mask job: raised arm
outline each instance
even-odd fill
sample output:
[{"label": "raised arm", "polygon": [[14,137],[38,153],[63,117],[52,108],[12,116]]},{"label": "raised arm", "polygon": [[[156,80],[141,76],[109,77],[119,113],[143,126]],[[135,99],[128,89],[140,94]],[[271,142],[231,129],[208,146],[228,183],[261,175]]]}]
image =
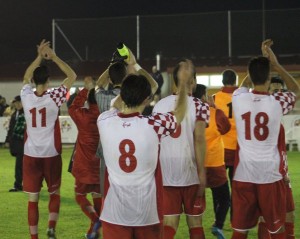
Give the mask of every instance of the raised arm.
[{"label": "raised arm", "polygon": [[108,85],[110,80],[109,77],[109,66],[99,77],[96,83],[96,86],[99,88],[104,88]]},{"label": "raised arm", "polygon": [[176,117],[178,124],[181,123],[185,115],[187,106],[187,91],[188,85],[193,84],[191,83],[195,80],[194,79],[193,73],[194,75],[193,65],[191,61],[187,60],[188,61],[182,62],[180,63],[180,67],[178,73],[178,79],[179,79],[178,83],[179,85],[178,90],[177,103],[174,111],[173,112]]},{"label": "raised arm", "polygon": [[38,45],[37,46],[37,55],[36,59],[32,62],[26,70],[23,79],[23,84],[30,84],[30,83],[32,79],[34,70],[40,65],[43,59],[42,51],[45,47],[49,47],[49,41],[42,40],[40,44]]},{"label": "raised arm", "polygon": [[67,77],[62,83],[69,90],[75,81],[77,76],[70,66],[57,56],[53,50],[48,45],[42,49],[42,54],[46,60],[52,60],[64,73]]},{"label": "raised arm", "polygon": [[145,76],[149,83],[150,83],[151,87],[152,94],[154,95],[158,88],[158,84],[157,83],[151,75],[138,64],[134,55],[130,49],[128,49],[129,51],[129,56],[126,60],[126,64],[127,63],[129,68],[134,68],[135,71],[139,74]]},{"label": "raised arm", "polygon": [[297,98],[299,98],[300,94],[300,87],[298,83],[284,68],[278,61],[276,56],[271,48],[272,44],[273,46],[273,41],[269,39],[262,43],[262,52],[265,57],[269,58],[271,64],[274,70],[277,71],[281,78],[285,83],[288,89],[296,94]]}]

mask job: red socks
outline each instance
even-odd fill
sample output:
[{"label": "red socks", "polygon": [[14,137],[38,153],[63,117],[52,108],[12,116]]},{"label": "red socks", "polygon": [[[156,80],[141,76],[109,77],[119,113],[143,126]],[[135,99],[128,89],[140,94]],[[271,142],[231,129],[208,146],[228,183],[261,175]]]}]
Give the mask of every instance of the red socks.
[{"label": "red socks", "polygon": [[29,228],[31,236],[32,239],[38,239],[38,227],[39,215],[38,202],[34,202],[30,201],[28,203],[28,220]]},{"label": "red socks", "polygon": [[205,235],[204,232],[203,227],[196,227],[194,228],[190,228],[189,231],[190,235],[190,239],[205,239]]}]

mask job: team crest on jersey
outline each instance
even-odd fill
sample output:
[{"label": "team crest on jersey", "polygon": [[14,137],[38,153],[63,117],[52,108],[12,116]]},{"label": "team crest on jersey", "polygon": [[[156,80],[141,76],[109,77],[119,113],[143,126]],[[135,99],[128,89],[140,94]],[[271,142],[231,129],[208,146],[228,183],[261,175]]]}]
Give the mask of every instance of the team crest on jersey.
[{"label": "team crest on jersey", "polygon": [[125,122],[123,122],[123,126],[122,124],[123,128],[130,127],[131,125],[131,123]]}]

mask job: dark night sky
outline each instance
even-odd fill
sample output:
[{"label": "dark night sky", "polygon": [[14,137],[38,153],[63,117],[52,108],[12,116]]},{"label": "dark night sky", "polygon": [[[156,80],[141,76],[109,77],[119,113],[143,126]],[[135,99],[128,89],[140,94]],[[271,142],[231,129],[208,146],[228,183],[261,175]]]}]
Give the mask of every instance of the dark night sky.
[{"label": "dark night sky", "polygon": [[[233,10],[253,10],[262,9],[262,0],[146,0],[135,1],[129,0],[40,0],[0,0],[0,27],[1,31],[0,36],[0,64],[15,62],[31,61],[33,55],[28,55],[28,49],[32,49],[42,38],[51,39],[51,20],[54,18],[95,18],[119,16],[146,15],[171,14],[205,12],[211,12]],[[300,8],[300,0],[265,0],[265,10],[278,9]]]}]

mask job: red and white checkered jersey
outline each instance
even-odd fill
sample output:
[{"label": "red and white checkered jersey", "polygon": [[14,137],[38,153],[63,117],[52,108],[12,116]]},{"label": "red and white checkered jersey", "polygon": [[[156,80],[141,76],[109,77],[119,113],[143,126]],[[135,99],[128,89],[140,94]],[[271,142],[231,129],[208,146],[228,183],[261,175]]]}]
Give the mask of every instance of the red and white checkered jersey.
[{"label": "red and white checkered jersey", "polygon": [[[174,133],[169,137],[163,137],[161,144],[160,157],[162,169],[163,180],[164,186],[187,186],[195,184],[199,184],[199,180],[197,170],[194,147],[194,140],[193,135],[196,121],[200,120],[206,122],[208,125],[210,112],[208,104],[204,103],[197,98],[189,96],[187,106],[187,112],[184,119]],[[153,112],[168,112],[175,109],[177,95],[171,95],[159,101],[154,107]]]},{"label": "red and white checkered jersey", "polygon": [[[161,172],[156,170],[159,168],[158,157],[160,138],[173,132],[177,127],[176,119],[172,113],[160,114],[154,114],[148,117],[141,116],[137,113],[124,115],[113,109],[100,114],[97,123],[105,161],[107,167],[109,186],[104,202],[103,210],[100,218],[104,221],[115,224],[129,226],[141,226],[155,224],[162,218],[162,212],[158,209],[162,208],[161,196],[157,193],[162,191],[162,185]],[[156,184],[160,179],[160,187]]]},{"label": "red and white checkered jersey", "polygon": [[264,93],[255,91],[249,92],[247,88],[243,87],[238,89],[234,92],[232,101],[236,124],[238,140],[238,154],[235,161],[235,171],[234,180],[244,182],[258,183],[260,184],[276,182],[282,178],[282,174],[284,163],[282,162],[281,151],[278,144],[278,138],[280,130],[281,120],[282,116],[292,109],[295,103],[295,94],[290,92],[282,92],[271,95]]},{"label": "red and white checkered jersey", "polygon": [[25,115],[27,127],[26,132],[26,137],[24,148],[24,154],[34,157],[52,157],[57,155],[61,153],[61,139],[59,123],[58,116],[59,108],[66,100],[67,89],[64,85],[46,92],[42,96],[37,96],[30,85],[28,84],[24,85],[21,91],[21,97]]}]

